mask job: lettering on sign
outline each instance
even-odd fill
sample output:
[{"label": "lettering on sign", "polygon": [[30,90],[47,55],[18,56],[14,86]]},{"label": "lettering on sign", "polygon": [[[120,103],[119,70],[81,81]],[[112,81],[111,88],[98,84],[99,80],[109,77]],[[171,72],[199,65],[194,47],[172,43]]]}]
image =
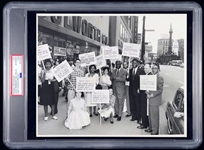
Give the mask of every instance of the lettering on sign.
[{"label": "lettering on sign", "polygon": [[157,76],[155,75],[140,75],[140,90],[145,90],[156,91],[157,89]]},{"label": "lettering on sign", "polygon": [[96,86],[92,78],[88,77],[77,77],[76,82],[76,91],[88,92],[89,91],[90,92],[95,90],[95,86]]},{"label": "lettering on sign", "polygon": [[65,60],[57,66],[52,70],[52,72],[57,80],[59,82],[60,82],[70,74],[74,71],[73,70],[70,66],[68,62]]},{"label": "lettering on sign", "polygon": [[96,90],[92,92],[92,103],[109,103],[109,90]]}]

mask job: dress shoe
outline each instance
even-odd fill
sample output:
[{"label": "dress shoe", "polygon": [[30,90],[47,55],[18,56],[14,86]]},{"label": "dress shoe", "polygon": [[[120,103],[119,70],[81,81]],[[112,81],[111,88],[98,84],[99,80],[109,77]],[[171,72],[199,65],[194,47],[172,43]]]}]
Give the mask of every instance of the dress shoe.
[{"label": "dress shoe", "polygon": [[151,135],[158,135],[158,133],[151,133]]},{"label": "dress shoe", "polygon": [[144,131],[149,133],[153,131],[149,129],[147,129],[145,130]]},{"label": "dress shoe", "polygon": [[141,125],[141,121],[136,121],[138,122],[136,123]]},{"label": "dress shoe", "polygon": [[48,119],[48,117],[45,117],[44,120],[47,121]]},{"label": "dress shoe", "polygon": [[59,119],[55,116],[53,116],[52,119],[57,120]]},{"label": "dress shoe", "polygon": [[124,117],[129,117],[132,116],[128,114]]},{"label": "dress shoe", "polygon": [[135,121],[137,119],[133,119],[133,118],[129,121]]},{"label": "dress shoe", "polygon": [[109,118],[104,118],[104,121],[107,121],[108,119]]},{"label": "dress shoe", "polygon": [[113,119],[111,119],[110,122],[112,125],[114,123]]},{"label": "dress shoe", "polygon": [[139,129],[145,129],[146,127],[145,128],[142,124],[141,126],[136,127]]},{"label": "dress shoe", "polygon": [[94,113],[95,116],[98,116],[98,113]]},{"label": "dress shoe", "polygon": [[118,118],[118,116],[119,115],[115,114],[114,118]]},{"label": "dress shoe", "polygon": [[92,117],[92,114],[90,114],[90,117]]},{"label": "dress shoe", "polygon": [[121,121],[121,117],[119,117],[118,116],[117,121]]}]

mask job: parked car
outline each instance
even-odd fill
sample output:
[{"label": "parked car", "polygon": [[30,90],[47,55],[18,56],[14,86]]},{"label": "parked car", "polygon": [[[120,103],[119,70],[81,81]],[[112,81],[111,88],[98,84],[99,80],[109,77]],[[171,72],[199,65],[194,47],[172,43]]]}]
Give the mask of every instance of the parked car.
[{"label": "parked car", "polygon": [[184,63],[181,63],[180,66],[182,68],[184,68]]},{"label": "parked car", "polygon": [[170,60],[167,64],[167,65],[171,65],[171,61]]},{"label": "parked car", "polygon": [[170,63],[170,65],[175,66],[180,66],[180,65],[182,62],[182,60],[172,60]]},{"label": "parked car", "polygon": [[185,101],[184,94],[184,87],[180,87],[176,92],[175,96],[174,97],[173,101],[168,101],[166,108],[166,112],[167,125],[168,133],[171,134],[184,134],[184,105]]}]

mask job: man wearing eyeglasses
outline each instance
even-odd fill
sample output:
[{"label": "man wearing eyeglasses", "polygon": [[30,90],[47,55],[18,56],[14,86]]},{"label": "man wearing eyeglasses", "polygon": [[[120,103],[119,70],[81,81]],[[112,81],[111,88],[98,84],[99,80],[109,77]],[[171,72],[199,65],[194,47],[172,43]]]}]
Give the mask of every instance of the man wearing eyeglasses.
[{"label": "man wearing eyeglasses", "polygon": [[150,121],[149,123],[151,127],[150,131],[151,133],[151,135],[158,135],[159,133],[159,106],[161,105],[162,99],[163,86],[164,82],[163,77],[162,78],[159,74],[160,69],[159,64],[155,63],[152,67],[152,73],[155,75],[157,75],[157,90],[155,91],[150,91],[146,92],[147,96],[147,97],[149,100],[149,121]]}]

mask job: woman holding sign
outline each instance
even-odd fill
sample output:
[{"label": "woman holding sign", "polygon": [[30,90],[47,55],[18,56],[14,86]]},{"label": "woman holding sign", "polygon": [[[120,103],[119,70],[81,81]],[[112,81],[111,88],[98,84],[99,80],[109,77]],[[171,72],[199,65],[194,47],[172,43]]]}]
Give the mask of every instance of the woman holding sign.
[{"label": "woman holding sign", "polygon": [[104,73],[102,77],[101,75],[100,82],[101,87],[102,85],[102,89],[108,89],[109,85],[110,87],[112,83],[110,79],[110,76],[108,75],[109,71],[109,67],[104,67],[103,70]]},{"label": "woman holding sign", "polygon": [[44,61],[45,65],[45,70],[42,70],[42,74],[40,75],[42,75],[41,80],[42,78],[42,86],[40,96],[40,104],[43,105],[44,105],[45,118],[44,119],[46,122],[48,119],[48,105],[51,105],[52,118],[55,120],[57,120],[57,118],[54,114],[55,110],[54,112],[55,101],[54,88],[54,83],[56,80],[54,79],[54,75],[53,75],[51,67],[52,67],[51,63],[52,62],[48,59]]},{"label": "woman holding sign", "polygon": [[[94,107],[94,113],[97,117],[98,115],[96,109],[97,104],[93,103],[92,102],[92,93],[90,92],[86,92],[85,96],[86,102],[86,106],[90,108],[89,109],[90,117],[92,117],[92,107]],[[99,84],[99,77],[97,73],[95,73],[96,67],[95,65],[90,65],[89,68],[89,73],[86,74],[85,77],[91,77],[93,80],[96,86]]]},{"label": "woman holding sign", "polygon": [[85,100],[81,98],[82,93],[80,92],[76,92],[76,95],[74,99],[70,100],[70,103],[68,109],[68,116],[70,116],[66,119],[65,124],[65,126],[70,129],[82,129],[82,127],[84,127],[90,124],[90,120],[89,115],[85,110]]},{"label": "woman holding sign", "polygon": [[101,110],[98,111],[101,117],[104,117],[104,119],[106,122],[109,117],[110,119],[110,123],[112,124],[114,123],[113,119],[114,111],[115,113],[114,109],[115,101],[116,98],[113,94],[113,89],[111,88],[109,88],[109,103],[107,104],[102,104],[102,106]]}]

